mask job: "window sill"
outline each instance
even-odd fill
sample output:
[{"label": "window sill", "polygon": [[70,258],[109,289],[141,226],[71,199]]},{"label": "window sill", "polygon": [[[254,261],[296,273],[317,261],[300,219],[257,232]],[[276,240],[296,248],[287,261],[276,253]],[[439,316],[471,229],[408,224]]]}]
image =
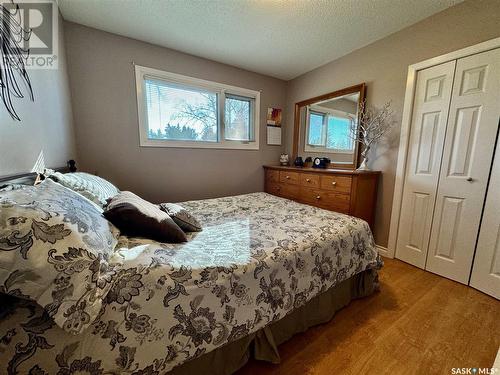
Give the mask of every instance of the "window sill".
[{"label": "window sill", "polygon": [[143,147],[176,148],[201,149],[220,149],[243,150],[259,150],[259,142],[253,142],[245,143],[236,141],[216,142],[199,142],[183,141],[174,141],[154,140],[149,139],[145,140],[140,140],[140,146]]},{"label": "window sill", "polygon": [[304,146],[304,151],[310,153],[322,153],[331,154],[354,154],[354,150],[343,150],[337,149],[339,150],[324,148],[326,147],[311,147],[306,146],[305,148]]}]

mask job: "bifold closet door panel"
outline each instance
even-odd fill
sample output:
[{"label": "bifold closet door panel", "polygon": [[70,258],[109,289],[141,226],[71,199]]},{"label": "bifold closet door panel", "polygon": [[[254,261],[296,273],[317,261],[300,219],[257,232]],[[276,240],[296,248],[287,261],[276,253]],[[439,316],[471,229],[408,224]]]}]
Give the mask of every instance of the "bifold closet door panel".
[{"label": "bifold closet door panel", "polygon": [[426,269],[459,282],[467,284],[469,279],[491,165],[498,128],[500,112],[500,48],[461,59],[457,61],[448,123],[429,247]]},{"label": "bifold closet door panel", "polygon": [[455,67],[455,61],[426,69],[418,72],[415,93],[404,189],[396,249],[396,257],[420,268],[424,268],[431,229],[432,220],[444,142]]},{"label": "bifold closet door panel", "polygon": [[497,145],[496,153],[487,193],[486,202],[480,229],[479,237],[476,250],[470,284],[472,286],[500,300],[500,147]]}]

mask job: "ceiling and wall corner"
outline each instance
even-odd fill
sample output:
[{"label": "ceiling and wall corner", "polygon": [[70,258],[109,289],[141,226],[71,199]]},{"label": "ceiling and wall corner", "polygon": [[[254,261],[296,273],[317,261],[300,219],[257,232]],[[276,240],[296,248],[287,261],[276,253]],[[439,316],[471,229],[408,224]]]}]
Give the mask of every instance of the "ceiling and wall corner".
[{"label": "ceiling and wall corner", "polygon": [[257,0],[241,1],[227,0],[205,1],[159,1],[151,0],[133,1],[111,0],[57,0],[65,20],[202,57],[266,75],[288,80],[402,29],[450,6],[460,3],[463,0],[327,0]]}]

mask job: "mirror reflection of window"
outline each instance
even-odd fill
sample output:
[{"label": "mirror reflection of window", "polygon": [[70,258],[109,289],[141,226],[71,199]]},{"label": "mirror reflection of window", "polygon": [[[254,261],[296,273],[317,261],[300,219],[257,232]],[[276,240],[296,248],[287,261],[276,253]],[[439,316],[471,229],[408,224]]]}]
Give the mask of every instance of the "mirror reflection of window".
[{"label": "mirror reflection of window", "polygon": [[318,151],[318,147],[331,152],[346,152],[350,153],[354,152],[354,142],[351,136],[353,128],[355,124],[355,119],[353,115],[348,113],[320,112],[319,110],[308,108],[307,129],[306,128],[307,137],[306,152],[309,146],[314,149],[310,151]]},{"label": "mirror reflection of window", "polygon": [[310,111],[309,114],[309,129],[308,144],[315,146],[325,146],[325,139],[326,139],[324,135],[325,131],[325,115],[321,113]]},{"label": "mirror reflection of window", "polygon": [[294,142],[293,147],[296,154],[304,158],[326,157],[331,160],[330,168],[357,168],[358,143],[351,138],[359,131],[358,122],[360,103],[364,101],[365,84],[361,84],[329,93],[296,103],[295,108],[296,114],[295,121]]},{"label": "mirror reflection of window", "polygon": [[306,112],[303,118],[305,121],[305,144],[304,151],[315,153],[327,153],[354,154],[355,150],[355,142],[351,138],[356,128],[359,93],[356,93],[319,102],[309,105],[305,107]]},{"label": "mirror reflection of window", "polygon": [[340,117],[328,115],[327,126],[327,136],[326,147],[329,149],[339,150],[353,152],[354,148],[353,141],[351,138],[351,130],[353,122],[352,118],[344,117]]}]

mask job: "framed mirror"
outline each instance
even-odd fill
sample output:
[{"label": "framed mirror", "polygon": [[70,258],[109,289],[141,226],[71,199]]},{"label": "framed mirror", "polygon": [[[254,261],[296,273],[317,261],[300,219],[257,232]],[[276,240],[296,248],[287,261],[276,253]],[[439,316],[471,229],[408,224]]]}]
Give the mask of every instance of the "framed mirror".
[{"label": "framed mirror", "polygon": [[365,82],[357,85],[302,101],[295,104],[292,161],[298,156],[302,156],[304,160],[308,157],[327,157],[331,162],[329,168],[357,169],[360,151],[359,144],[352,139],[352,132],[358,133],[359,104],[365,100]]}]

